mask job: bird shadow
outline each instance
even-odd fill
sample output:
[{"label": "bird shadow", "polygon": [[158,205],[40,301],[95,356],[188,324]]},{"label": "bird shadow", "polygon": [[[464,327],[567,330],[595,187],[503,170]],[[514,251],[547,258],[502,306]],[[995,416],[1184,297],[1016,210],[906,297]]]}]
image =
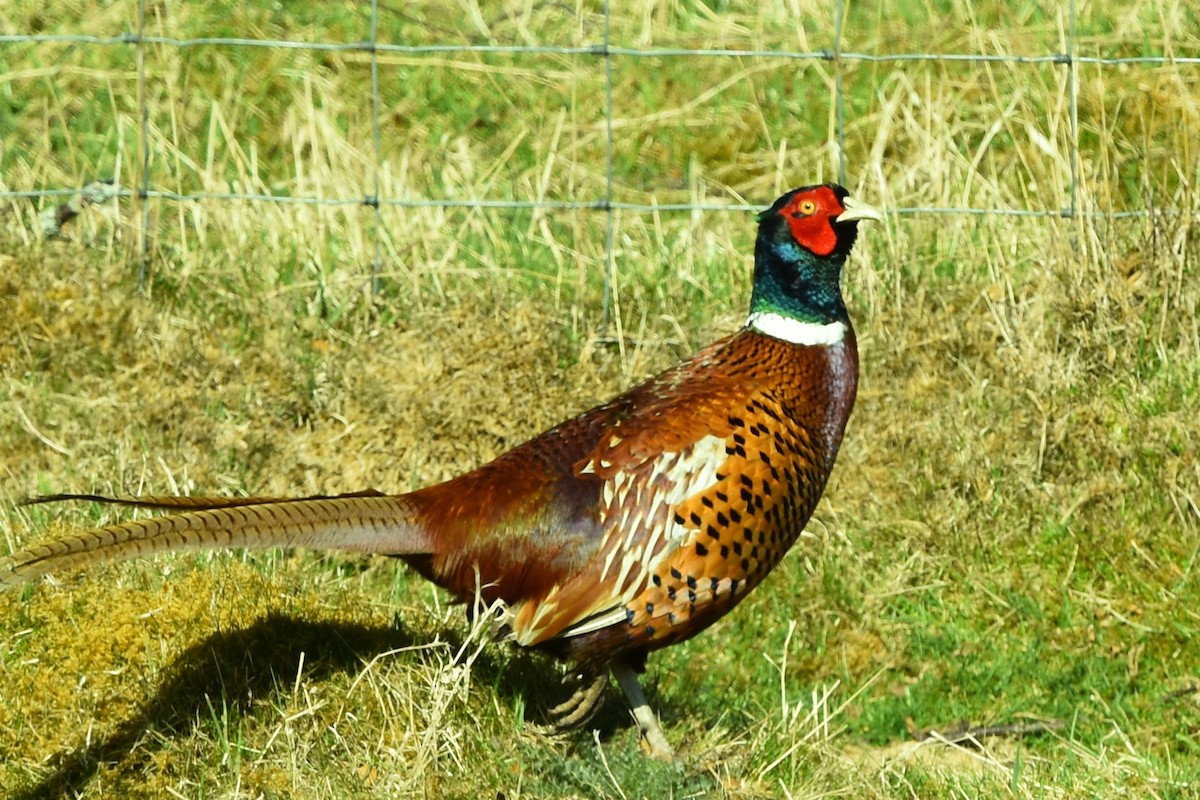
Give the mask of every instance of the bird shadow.
[{"label": "bird shadow", "polygon": [[[180,654],[165,671],[165,677],[152,696],[105,737],[58,754],[48,761],[52,771],[39,781],[10,795],[13,800],[50,800],[77,796],[103,766],[118,762],[135,771],[155,756],[147,742],[185,737],[211,715],[214,698],[232,711],[248,712],[254,700],[277,692],[279,686],[293,683],[302,654],[304,680],[320,680],[339,674],[360,672],[375,655],[428,643],[428,637],[415,638],[403,625],[372,625],[326,621],[310,621],[281,614],[271,614],[242,629],[213,633]],[[505,697],[528,698],[531,709],[548,707],[564,690],[546,676],[557,674],[546,656],[516,649],[504,652],[494,645],[484,649],[471,665],[473,675]],[[609,709],[592,724],[607,736],[617,729],[620,717]],[[448,629],[438,635],[455,652],[462,650],[461,634]]]}]

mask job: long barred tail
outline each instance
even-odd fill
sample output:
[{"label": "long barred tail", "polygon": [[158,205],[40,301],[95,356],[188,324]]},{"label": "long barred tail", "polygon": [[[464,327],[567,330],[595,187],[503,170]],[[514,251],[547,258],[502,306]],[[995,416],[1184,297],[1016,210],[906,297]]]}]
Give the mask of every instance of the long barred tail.
[{"label": "long barred tail", "polygon": [[315,500],[366,497],[387,497],[382,493],[369,488],[358,492],[335,495],[318,495],[299,498],[261,496],[249,497],[189,496],[167,495],[163,496],[147,495],[102,495],[83,493],[63,493],[38,496],[21,500],[16,504],[23,506],[72,501],[88,501],[105,504],[180,511],[199,510]]},{"label": "long barred tail", "polygon": [[89,500],[141,507],[165,508],[183,512],[161,517],[130,521],[70,535],[0,558],[0,587],[23,584],[47,573],[162,552],[192,549],[300,547],[394,555],[411,555],[432,552],[432,541],[414,518],[412,507],[402,498],[370,491],[346,495],[289,499],[271,498],[157,497],[74,495],[57,495],[27,500],[27,504],[63,500]]}]

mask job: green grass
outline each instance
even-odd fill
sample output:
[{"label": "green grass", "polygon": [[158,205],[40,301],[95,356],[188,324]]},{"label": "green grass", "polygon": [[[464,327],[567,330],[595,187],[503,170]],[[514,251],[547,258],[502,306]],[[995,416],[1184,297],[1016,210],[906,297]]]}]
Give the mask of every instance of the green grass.
[{"label": "green grass", "polygon": [[[110,567],[0,597],[0,795],[7,797],[1025,797],[1194,796],[1200,770],[1197,554],[1200,550],[1196,230],[1200,91],[1191,65],[1111,67],[1078,66],[1079,210],[1178,210],[1150,219],[913,215],[864,230],[844,287],[862,347],[861,394],[833,480],[807,536],[763,587],[704,635],[651,657],[648,691],[683,759],[669,767],[642,758],[622,704],[613,701],[591,731],[553,738],[536,726],[540,710],[563,699],[553,663],[483,639],[438,592],[389,561],[291,553],[179,556]],[[40,240],[34,203],[0,206],[0,530],[1,550],[115,519],[108,508],[13,506],[24,495],[71,490],[288,494],[413,488],[456,475],[662,368],[740,323],[748,293],[753,224],[748,214],[617,213],[613,326],[600,329],[607,220],[596,211],[388,208],[318,207],[214,201],[150,203],[147,290],[139,293],[141,206],[87,210],[60,241]],[[368,56],[352,52],[152,46],[146,54],[151,183],[155,188],[357,199],[375,191]],[[843,67],[849,188],[876,205],[1060,210],[1071,203],[1068,75],[1061,65],[849,61]],[[590,55],[381,54],[383,197],[591,200],[604,195],[604,70]],[[770,202],[782,189],[835,176],[833,64],[770,59],[614,59],[614,199],[632,202]],[[132,47],[43,44],[0,46],[0,187],[74,188],[102,175],[139,186],[137,59]],[[1064,49],[1065,17],[1038,4],[939,2],[848,5],[844,50],[1040,55]],[[667,2],[614,8],[612,42],[621,46],[813,50],[834,47],[834,5]],[[603,35],[599,3],[381,7],[380,38],[391,42],[589,44]],[[150,7],[149,33],[355,41],[368,36],[367,7],[357,3],[195,4]],[[1079,55],[1197,55],[1196,11],[1181,4],[1107,2],[1084,7],[1077,22]],[[13,10],[0,32],[115,34],[136,28],[136,3]],[[951,732],[964,719],[971,726],[1047,725],[1043,732],[987,738],[979,748],[914,741],[921,731]],[[371,291],[377,240],[383,262]]]}]

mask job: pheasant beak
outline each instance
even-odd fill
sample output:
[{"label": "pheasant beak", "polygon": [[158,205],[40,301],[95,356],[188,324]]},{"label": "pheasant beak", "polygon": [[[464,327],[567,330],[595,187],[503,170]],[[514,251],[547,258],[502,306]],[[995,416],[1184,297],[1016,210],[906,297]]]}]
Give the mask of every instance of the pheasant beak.
[{"label": "pheasant beak", "polygon": [[844,211],[837,216],[837,223],[862,220],[871,220],[883,223],[885,218],[878,210],[864,203],[859,202],[852,197],[847,196],[843,200]]}]

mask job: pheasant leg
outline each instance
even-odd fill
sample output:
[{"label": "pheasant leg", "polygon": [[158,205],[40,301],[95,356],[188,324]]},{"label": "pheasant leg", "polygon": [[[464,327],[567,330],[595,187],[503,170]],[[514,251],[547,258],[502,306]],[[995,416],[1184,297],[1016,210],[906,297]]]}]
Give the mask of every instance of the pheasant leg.
[{"label": "pheasant leg", "polygon": [[649,755],[657,760],[668,762],[674,761],[674,753],[664,734],[657,718],[650,706],[640,686],[635,672],[628,664],[619,661],[611,664],[610,668],[628,701]]}]

